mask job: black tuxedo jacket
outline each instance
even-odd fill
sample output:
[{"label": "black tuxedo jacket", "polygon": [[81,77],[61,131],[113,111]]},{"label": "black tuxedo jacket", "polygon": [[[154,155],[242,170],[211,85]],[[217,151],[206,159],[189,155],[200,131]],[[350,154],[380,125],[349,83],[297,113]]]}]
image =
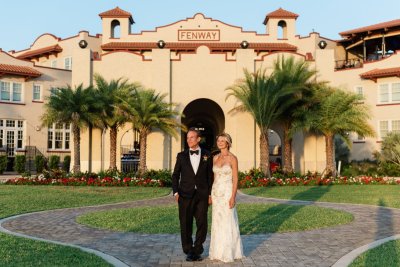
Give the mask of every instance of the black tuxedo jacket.
[{"label": "black tuxedo jacket", "polygon": [[195,174],[192,166],[190,160],[189,150],[187,149],[182,152],[178,153],[176,162],[174,170],[172,176],[172,186],[174,194],[178,192],[180,196],[188,198],[192,198],[195,192],[195,187],[197,188],[197,192],[201,198],[208,198],[209,195],[211,195],[211,190],[213,181],[212,158],[210,152],[209,152],[201,148],[201,154],[200,161],[197,173]]}]

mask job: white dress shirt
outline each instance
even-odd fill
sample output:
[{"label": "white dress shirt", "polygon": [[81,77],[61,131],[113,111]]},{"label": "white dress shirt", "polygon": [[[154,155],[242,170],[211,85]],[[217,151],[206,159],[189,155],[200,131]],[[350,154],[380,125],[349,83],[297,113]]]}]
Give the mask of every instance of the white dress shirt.
[{"label": "white dress shirt", "polygon": [[[192,153],[194,154],[190,154],[190,152],[189,151],[190,161],[195,174],[197,174],[198,169],[200,161],[201,154],[201,150],[200,147],[198,148],[199,152],[198,154]],[[196,148],[195,150],[197,150]]]}]

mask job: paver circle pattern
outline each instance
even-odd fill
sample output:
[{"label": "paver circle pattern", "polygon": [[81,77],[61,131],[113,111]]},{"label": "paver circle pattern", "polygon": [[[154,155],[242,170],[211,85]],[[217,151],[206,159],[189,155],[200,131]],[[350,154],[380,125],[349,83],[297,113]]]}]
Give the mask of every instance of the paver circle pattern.
[{"label": "paver circle pattern", "polygon": [[299,232],[246,235],[242,236],[245,258],[229,264],[208,260],[209,235],[206,241],[203,261],[194,263],[185,261],[185,256],[181,250],[180,237],[176,234],[144,234],[120,232],[92,228],[76,223],[76,217],[85,213],[105,210],[149,206],[170,205],[174,203],[173,198],[169,196],[153,199],[106,205],[55,210],[26,214],[4,221],[1,226],[8,231],[33,237],[65,243],[99,251],[118,259],[129,266],[272,266],[288,267],[315,266],[321,267],[334,265],[339,259],[356,248],[360,247],[380,239],[395,235],[400,233],[400,209],[395,209],[375,206],[351,204],[344,204],[275,199],[251,196],[238,193],[238,203],[272,203],[298,205],[312,205],[345,211],[354,215],[354,221],[348,224],[327,228]]}]

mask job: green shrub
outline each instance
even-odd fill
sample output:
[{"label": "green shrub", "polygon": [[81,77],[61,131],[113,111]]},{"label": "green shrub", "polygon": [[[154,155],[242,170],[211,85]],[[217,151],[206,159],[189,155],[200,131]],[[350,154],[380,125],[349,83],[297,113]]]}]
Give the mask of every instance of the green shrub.
[{"label": "green shrub", "polygon": [[8,160],[6,155],[1,155],[0,158],[0,174],[2,174],[6,169],[7,168],[7,164]]},{"label": "green shrub", "polygon": [[44,169],[45,165],[45,157],[42,155],[37,155],[35,158],[35,165],[37,173],[42,173]]},{"label": "green shrub", "polygon": [[389,162],[381,162],[379,163],[378,174],[382,176],[400,177],[400,166],[396,164]]},{"label": "green shrub", "polygon": [[71,157],[72,156],[68,155],[64,157],[63,164],[63,170],[68,173],[70,169]]},{"label": "green shrub", "polygon": [[172,174],[170,170],[163,169],[161,170],[148,170],[143,174],[141,178],[149,178],[157,180],[160,180],[164,186],[169,187],[167,186],[172,186]]},{"label": "green shrub", "polygon": [[25,172],[26,156],[24,155],[16,155],[15,158],[14,166],[14,170],[21,174]]},{"label": "green shrub", "polygon": [[60,157],[55,155],[51,155],[49,158],[49,168],[50,170],[57,169],[58,169],[60,161]]}]

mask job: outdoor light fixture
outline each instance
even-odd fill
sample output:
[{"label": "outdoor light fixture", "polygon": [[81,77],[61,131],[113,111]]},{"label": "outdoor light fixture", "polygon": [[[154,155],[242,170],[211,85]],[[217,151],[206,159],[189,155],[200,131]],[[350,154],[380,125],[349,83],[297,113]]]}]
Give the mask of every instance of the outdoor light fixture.
[{"label": "outdoor light fixture", "polygon": [[160,39],[157,43],[157,45],[160,49],[164,48],[166,44],[165,41],[161,40]]},{"label": "outdoor light fixture", "polygon": [[83,49],[87,47],[88,44],[86,40],[80,40],[79,43],[79,47]]},{"label": "outdoor light fixture", "polygon": [[245,49],[248,48],[249,44],[248,42],[244,40],[245,41],[242,41],[240,45],[241,47],[241,48]]},{"label": "outdoor light fixture", "polygon": [[318,44],[319,48],[321,49],[325,49],[327,45],[327,42],[323,40],[321,40]]}]

